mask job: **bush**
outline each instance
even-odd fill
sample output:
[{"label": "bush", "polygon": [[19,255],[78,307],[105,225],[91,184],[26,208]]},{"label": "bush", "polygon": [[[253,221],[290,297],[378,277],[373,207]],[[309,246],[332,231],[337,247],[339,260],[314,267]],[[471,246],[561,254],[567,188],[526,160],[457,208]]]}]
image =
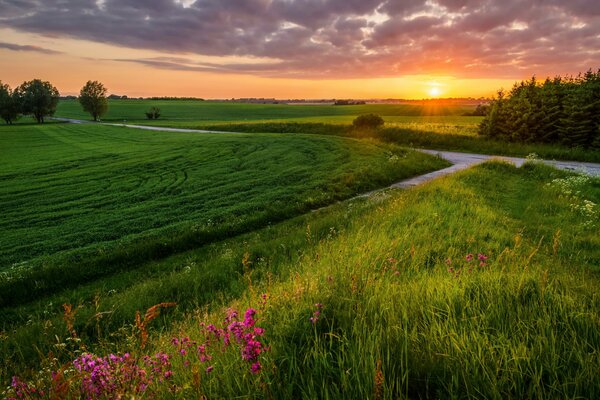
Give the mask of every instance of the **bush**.
[{"label": "bush", "polygon": [[147,118],[151,120],[154,119],[158,119],[160,116],[160,109],[157,107],[151,107],[150,110],[145,113]]},{"label": "bush", "polygon": [[375,129],[379,128],[384,125],[384,121],[382,117],[376,114],[364,114],[366,115],[361,115],[354,119],[353,124],[354,128],[365,129]]}]

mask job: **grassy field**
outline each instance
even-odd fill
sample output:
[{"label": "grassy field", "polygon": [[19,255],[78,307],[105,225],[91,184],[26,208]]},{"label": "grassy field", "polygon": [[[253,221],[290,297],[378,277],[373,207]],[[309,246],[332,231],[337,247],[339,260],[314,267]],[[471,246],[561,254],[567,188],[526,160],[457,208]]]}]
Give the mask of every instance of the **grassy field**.
[{"label": "grassy field", "polygon": [[[513,143],[478,136],[478,126],[483,117],[462,116],[473,108],[454,106],[441,107],[409,105],[387,105],[341,106],[267,105],[201,102],[195,101],[164,101],[128,100],[124,101],[112,101],[105,122],[122,122],[126,120],[131,123],[182,128],[203,129],[255,133],[307,133],[324,135],[355,136],[364,136],[363,132],[356,132],[351,129],[351,123],[357,115],[368,113],[379,113],[386,122],[385,128],[377,133],[376,137],[402,146],[523,157],[535,152],[543,158],[552,159],[600,162],[600,151],[567,148],[559,145]],[[76,101],[62,101],[56,116],[84,119],[88,118]],[[162,119],[150,121],[144,118],[143,111],[155,105],[164,110]]]},{"label": "grassy field", "polygon": [[[472,136],[477,135],[477,127],[482,118],[462,116],[466,112],[472,111],[473,107],[453,106],[433,106],[377,104],[350,106],[316,105],[273,105],[230,103],[216,103],[197,101],[114,100],[110,102],[109,112],[102,120],[106,122],[121,122],[125,120],[130,123],[183,128],[201,129],[209,126],[215,128],[232,124],[259,124],[256,126],[276,127],[280,125],[294,123],[305,125],[309,124],[350,125],[356,116],[368,113],[375,113],[381,115],[389,127],[435,132],[441,134],[456,134]],[[64,118],[89,119],[76,101],[61,101],[56,115]],[[144,111],[153,106],[158,106],[162,110],[161,119],[149,121],[145,118]],[[272,129],[268,129],[264,132],[276,132]]]},{"label": "grassy field", "polygon": [[[163,366],[170,377],[162,382],[153,378],[146,390],[160,397],[233,397],[241,395],[256,398],[596,398],[600,393],[597,373],[600,363],[596,349],[600,346],[599,289],[600,241],[597,232],[600,220],[596,204],[600,203],[600,180],[574,176],[532,163],[520,169],[500,163],[489,163],[414,189],[350,201],[250,233],[149,264],[135,273],[126,272],[47,298],[31,309],[13,310],[22,320],[5,329],[1,358],[9,361],[2,374],[16,371],[31,377],[26,366],[41,355],[43,369],[33,381],[40,387],[52,387],[48,371],[87,352],[103,355],[129,353],[140,367],[144,356],[164,352],[169,362]],[[240,357],[240,341],[224,347],[207,324],[212,323],[220,330],[225,315],[265,330],[252,334],[261,343],[260,354],[250,360]],[[167,309],[152,324],[150,341],[142,348],[142,330],[132,325],[136,312],[165,301],[178,302],[177,308]],[[107,366],[124,385],[106,393],[131,395],[137,387],[135,379],[123,377],[123,362],[118,360]],[[70,369],[62,373],[72,394],[78,397],[80,380],[90,375]],[[68,330],[60,315],[60,304],[67,301],[77,307]],[[250,362],[260,362],[261,373],[252,374]],[[250,306],[257,310],[250,320],[242,316]],[[234,318],[229,308],[238,309],[240,317]],[[44,356],[51,350],[53,359]]]},{"label": "grassy field", "polygon": [[[500,143],[457,132],[474,117],[401,115],[401,111],[387,111],[388,127],[376,132],[357,132],[348,127],[352,114],[327,114],[327,106],[286,111],[290,107],[200,103],[209,119],[199,121],[195,102],[184,103],[177,120],[166,118],[158,123],[246,132],[241,134],[164,133],[97,125],[26,124],[0,128],[0,205],[4,211],[0,220],[0,385],[7,386],[12,375],[20,376],[1,397],[15,396],[15,388],[35,399],[40,389],[46,397],[155,398],[422,398],[599,398],[600,294],[600,179],[574,175],[534,163],[518,168],[493,161],[409,190],[387,191],[370,197],[347,200],[351,195],[446,165],[444,161],[401,148],[398,144],[521,155],[534,151],[543,156],[595,160],[596,153],[557,147]],[[143,110],[151,102],[117,102],[113,122]],[[60,116],[83,118],[75,103],[63,102]]]},{"label": "grassy field", "polygon": [[2,244],[0,251],[0,304],[12,304],[30,300],[37,293],[51,293],[57,288],[91,280],[120,268],[263,226],[398,180],[447,165],[441,160],[392,146],[335,137],[227,134],[189,134],[152,132],[130,129],[89,125],[52,124],[45,126],[17,126],[0,129],[0,138],[3,154],[0,164],[2,187],[0,192]]},{"label": "grassy field", "polygon": [[[184,124],[188,122],[213,123],[276,120],[290,120],[308,118],[324,118],[319,122],[330,121],[338,118],[342,121],[351,121],[353,116],[369,113],[376,113],[386,117],[395,117],[460,116],[468,111],[472,111],[475,107],[433,106],[410,105],[404,104],[373,104],[350,106],[318,105],[258,104],[231,103],[184,100],[180,101],[176,100],[165,101],[155,100],[110,100],[108,113],[102,119],[107,122],[120,122],[124,120],[132,122],[142,122],[147,121],[144,112],[151,107],[159,107],[161,111],[161,120],[177,124]],[[85,113],[78,102],[74,100],[60,101],[57,111],[57,116],[61,117],[79,119],[89,119],[89,114]]]}]

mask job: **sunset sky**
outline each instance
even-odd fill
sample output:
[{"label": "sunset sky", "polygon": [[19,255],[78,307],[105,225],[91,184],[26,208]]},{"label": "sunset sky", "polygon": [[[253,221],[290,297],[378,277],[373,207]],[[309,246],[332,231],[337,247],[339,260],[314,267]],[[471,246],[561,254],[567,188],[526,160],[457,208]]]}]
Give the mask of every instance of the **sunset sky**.
[{"label": "sunset sky", "polygon": [[194,96],[208,98],[254,97],[299,98],[403,98],[489,96],[499,87],[510,88],[513,82],[535,74],[539,77],[572,74],[600,67],[600,0],[426,0],[41,0],[0,0],[0,80],[13,86],[33,78],[49,80],[64,94],[76,94],[87,80],[100,80],[114,93],[135,96]]}]

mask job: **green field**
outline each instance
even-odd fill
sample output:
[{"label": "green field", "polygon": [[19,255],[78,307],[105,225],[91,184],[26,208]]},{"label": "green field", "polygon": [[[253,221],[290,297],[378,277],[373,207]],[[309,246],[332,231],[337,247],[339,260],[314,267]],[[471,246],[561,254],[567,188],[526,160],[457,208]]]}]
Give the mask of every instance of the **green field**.
[{"label": "green field", "polygon": [[[473,111],[473,107],[375,104],[357,106],[309,105],[271,105],[203,102],[198,101],[115,100],[110,102],[109,111],[103,121],[115,123],[124,121],[135,124],[253,133],[300,133],[357,137],[365,137],[364,132],[357,132],[350,127],[355,116],[366,113],[377,113],[387,122],[382,130],[367,134],[402,146],[410,147],[525,157],[533,152],[546,159],[569,160],[600,162],[600,151],[569,148],[554,144],[516,143],[493,139],[478,135],[478,127],[483,117],[462,116],[467,112]],[[89,119],[76,101],[61,101],[57,113],[58,117],[81,119]],[[160,120],[144,120],[144,111],[156,105],[163,111]],[[29,121],[25,117],[22,122]]]},{"label": "green field", "polygon": [[[137,357],[158,352],[171,353],[174,381],[150,388],[159,397],[233,397],[238,396],[286,398],[369,398],[378,390],[387,398],[593,398],[600,393],[597,371],[600,363],[596,349],[600,346],[600,304],[598,214],[579,211],[585,201],[600,202],[600,181],[580,178],[532,163],[520,169],[499,163],[490,163],[413,189],[348,202],[173,257],[79,287],[3,315],[14,319],[7,327],[2,349],[8,372],[27,371],[23,366],[50,350],[59,364],[78,356],[81,346],[71,339],[59,312],[62,301],[79,305],[73,326],[89,351],[99,355],[129,352]],[[207,367],[191,353],[182,357],[171,343],[173,337],[204,341],[198,322],[220,324],[228,306],[240,310],[255,307],[270,350],[260,356],[263,372],[257,378],[235,349],[211,351],[214,370],[197,384],[195,368]],[[165,301],[176,301],[178,306],[153,323],[154,333],[148,349],[139,349],[139,332],[130,327],[136,312]],[[465,260],[467,254],[488,256],[485,266]],[[323,305],[317,323],[311,323],[316,303]],[[58,342],[45,339],[56,335]],[[378,371],[384,379],[376,381]]]},{"label": "green field", "polygon": [[[184,122],[189,121],[225,122],[238,121],[281,120],[299,119],[309,117],[315,118],[350,117],[367,113],[376,113],[387,117],[410,116],[416,117],[435,116],[460,116],[468,111],[472,111],[474,107],[436,106],[430,106],[399,104],[373,104],[349,106],[319,105],[258,104],[180,100],[110,100],[108,113],[101,119],[108,122],[127,120],[132,121],[142,121],[146,120],[144,113],[151,107],[159,107],[161,111],[161,119]],[[89,114],[84,113],[78,101],[72,100],[60,101],[56,116],[68,118],[83,119],[89,119]]]},{"label": "green field", "polygon": [[[410,127],[392,126],[376,132],[358,132],[347,128],[353,115],[326,115],[328,105],[282,112],[292,106],[223,105],[165,102],[165,109],[181,118],[158,120],[168,126],[215,127],[248,133],[216,134],[157,132],[92,124],[20,124],[0,128],[0,208],[0,385],[6,386],[15,374],[58,398],[81,398],[82,383],[91,376],[76,370],[74,360],[85,354],[103,356],[129,354],[130,361],[113,361],[105,398],[140,398],[140,382],[127,370],[147,368],[158,353],[167,361],[145,387],[143,397],[166,398],[423,398],[595,398],[600,396],[600,280],[600,179],[575,175],[531,162],[520,168],[494,161],[408,190],[389,190],[367,197],[348,199],[356,194],[447,165],[444,161],[401,147],[397,143],[517,152],[537,151],[594,160],[597,153],[549,146],[498,143],[454,132],[474,117],[387,115],[388,124],[414,124]],[[243,346],[248,337],[224,341],[235,308],[242,323],[247,308],[256,309],[256,320],[239,329],[264,328],[249,334],[265,345],[251,362],[260,362],[260,373],[253,373]],[[113,121],[138,113],[153,102],[113,102]],[[59,117],[84,118],[75,102],[62,102]],[[151,306],[172,301],[155,320]],[[212,112],[203,123],[199,118],[200,106]]]},{"label": "green field", "polygon": [[[0,129],[3,156],[0,165],[2,188],[0,192],[2,244],[0,251],[0,269],[13,288],[13,277],[36,272],[36,265],[47,264],[59,256],[71,257],[55,263],[80,264],[79,258],[106,257],[120,252],[125,254],[115,258],[103,259],[102,264],[81,273],[81,279],[91,279],[121,262],[130,263],[132,258],[147,259],[259,227],[401,179],[446,165],[443,161],[388,145],[334,137],[231,134],[195,134],[150,132],[132,129],[86,125],[53,124],[44,126],[17,126]],[[5,291],[1,296],[4,302],[15,302],[16,298]],[[76,273],[68,278],[76,283]],[[66,279],[52,277],[62,283]],[[46,276],[44,287],[50,284]]]},{"label": "green field", "polygon": [[[461,116],[466,112],[472,111],[473,107],[451,106],[435,106],[380,104],[372,104],[351,106],[309,105],[219,103],[187,100],[183,101],[133,100],[111,100],[108,113],[102,119],[106,122],[123,122],[183,128],[199,128],[248,123],[265,125],[270,124],[275,125],[289,123],[309,124],[316,123],[339,125],[350,125],[355,117],[362,114],[373,113],[381,115],[388,126],[410,129],[417,129],[450,134],[475,135],[482,117],[469,117]],[[90,119],[83,111],[77,101],[61,101],[56,116],[67,118]],[[149,121],[145,118],[144,111],[154,106],[161,108],[161,119]]]}]

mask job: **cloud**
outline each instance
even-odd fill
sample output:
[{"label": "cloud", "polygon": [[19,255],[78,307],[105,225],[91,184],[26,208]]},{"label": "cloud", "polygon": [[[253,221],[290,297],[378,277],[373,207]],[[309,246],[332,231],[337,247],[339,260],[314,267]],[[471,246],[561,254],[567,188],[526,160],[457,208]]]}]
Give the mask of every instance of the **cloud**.
[{"label": "cloud", "polygon": [[0,49],[5,49],[15,51],[20,51],[35,52],[52,55],[55,54],[64,54],[58,51],[47,49],[41,47],[29,45],[22,45],[14,44],[10,43],[0,42]]},{"label": "cloud", "polygon": [[[596,0],[534,0],[525,2],[518,0],[377,0],[153,0],[49,0],[42,2],[30,0],[0,0],[0,26],[25,32],[82,39],[130,48],[148,49],[172,55],[169,59],[158,58],[118,60],[139,63],[153,68],[254,74],[264,76],[311,78],[349,78],[384,77],[418,73],[441,73],[473,77],[512,77],[535,73],[540,76],[576,72],[600,66],[600,3]],[[255,57],[269,62],[247,63],[198,63],[191,61],[191,55]]]}]

